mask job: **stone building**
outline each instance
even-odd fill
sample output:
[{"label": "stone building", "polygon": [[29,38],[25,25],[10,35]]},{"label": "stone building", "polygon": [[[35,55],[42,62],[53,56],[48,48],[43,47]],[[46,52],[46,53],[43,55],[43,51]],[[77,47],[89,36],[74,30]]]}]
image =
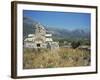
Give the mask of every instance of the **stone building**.
[{"label": "stone building", "polygon": [[47,32],[45,28],[43,27],[44,26],[39,23],[35,25],[35,32],[33,34],[29,34],[27,38],[25,38],[24,43],[24,48],[51,48],[52,49],[57,48],[55,49],[59,48],[59,43],[58,42],[54,42],[52,38],[52,34],[45,33]]}]

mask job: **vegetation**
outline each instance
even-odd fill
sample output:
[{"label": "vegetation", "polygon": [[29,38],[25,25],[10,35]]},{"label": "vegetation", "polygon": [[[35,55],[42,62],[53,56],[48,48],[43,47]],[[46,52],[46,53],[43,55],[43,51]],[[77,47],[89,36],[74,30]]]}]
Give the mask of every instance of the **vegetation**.
[{"label": "vegetation", "polygon": [[78,49],[66,48],[61,48],[58,50],[56,50],[52,49],[54,50],[44,49],[38,49],[40,50],[24,48],[24,52],[23,57],[24,55],[23,60],[24,60],[23,67],[25,69],[41,68],[47,68],[62,67],[71,67],[75,66],[73,67],[78,66],[89,66],[90,64],[90,60],[91,62],[90,57],[91,55],[89,50],[87,51],[88,50],[83,50],[76,48]]},{"label": "vegetation", "polygon": [[74,49],[80,46],[80,42],[79,41],[77,42],[73,41],[71,44],[72,48]]},{"label": "vegetation", "polygon": [[90,43],[90,39],[80,38],[75,39],[77,38],[66,38],[68,37],[64,38],[55,38],[57,37],[53,38],[54,41],[58,41],[60,46],[69,45],[73,46],[70,44],[74,43],[78,43],[77,42],[81,44],[79,45],[85,45],[90,46],[91,44]]}]

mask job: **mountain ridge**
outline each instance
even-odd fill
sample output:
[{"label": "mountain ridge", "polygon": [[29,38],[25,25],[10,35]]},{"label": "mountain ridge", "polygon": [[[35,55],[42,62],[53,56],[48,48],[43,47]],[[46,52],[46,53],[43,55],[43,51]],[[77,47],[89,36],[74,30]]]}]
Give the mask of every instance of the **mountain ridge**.
[{"label": "mountain ridge", "polygon": [[[54,36],[52,37],[61,38],[71,38],[78,39],[82,38],[86,39],[90,39],[90,31],[88,30],[80,29],[70,30],[61,28],[63,29],[61,29],[54,27],[49,27],[45,26],[42,24],[39,25],[43,25],[47,31],[47,32],[52,34]],[[38,22],[29,17],[24,17],[23,20],[23,34],[24,40],[28,35],[29,34],[33,34],[35,29],[34,29],[36,24],[39,24],[41,22]]]}]

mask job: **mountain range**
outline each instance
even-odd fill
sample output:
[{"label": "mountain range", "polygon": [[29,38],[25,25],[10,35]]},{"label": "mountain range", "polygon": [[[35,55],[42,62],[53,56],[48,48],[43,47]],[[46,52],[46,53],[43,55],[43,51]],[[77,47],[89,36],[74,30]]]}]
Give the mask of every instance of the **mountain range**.
[{"label": "mountain range", "polygon": [[[70,30],[61,28],[63,29],[61,29],[54,27],[50,27],[44,26],[48,33],[50,33],[54,36],[52,37],[61,38],[67,38],[80,39],[90,39],[90,31],[86,29],[78,29]],[[34,30],[36,24],[38,24],[41,22],[38,22],[29,17],[23,17],[23,36],[24,40],[28,35],[29,34],[35,33],[34,32],[35,28]],[[41,25],[42,25],[44,24],[39,24]],[[67,26],[66,27],[67,29]]]}]

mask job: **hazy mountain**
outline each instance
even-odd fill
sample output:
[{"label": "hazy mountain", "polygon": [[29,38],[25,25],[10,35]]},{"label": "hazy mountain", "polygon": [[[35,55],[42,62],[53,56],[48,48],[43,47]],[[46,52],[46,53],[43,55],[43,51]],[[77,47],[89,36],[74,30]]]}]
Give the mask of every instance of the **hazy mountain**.
[{"label": "hazy mountain", "polygon": [[[82,38],[86,39],[90,39],[90,31],[89,30],[79,29],[72,30],[62,29],[57,28],[53,27],[48,27],[44,26],[47,31],[47,33],[50,33],[54,36],[52,37],[61,38],[78,38],[76,39],[80,38],[79,39],[81,38],[84,39]],[[23,34],[24,38],[27,37],[28,34],[30,34],[34,33],[35,28],[34,30],[34,28],[36,24],[38,24],[40,23],[28,17],[24,17],[23,20]],[[41,25],[43,25],[42,23]],[[66,25],[66,27],[67,27],[67,26]]]},{"label": "hazy mountain", "polygon": [[55,36],[57,37],[70,38],[84,38],[89,39],[90,37],[90,31],[79,29],[72,30],[62,29],[51,28],[47,28],[47,30]]},{"label": "hazy mountain", "polygon": [[37,22],[35,21],[29,17],[23,17],[23,36],[24,38],[28,36],[28,34],[30,34],[34,33],[35,28],[34,30],[35,25],[39,22]]}]

